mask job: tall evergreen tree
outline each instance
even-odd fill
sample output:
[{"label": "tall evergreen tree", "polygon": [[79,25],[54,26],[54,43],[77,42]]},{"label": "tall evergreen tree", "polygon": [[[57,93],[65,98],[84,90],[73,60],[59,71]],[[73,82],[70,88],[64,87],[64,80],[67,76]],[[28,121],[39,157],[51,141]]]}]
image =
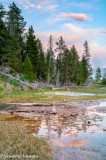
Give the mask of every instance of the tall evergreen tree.
[{"label": "tall evergreen tree", "polygon": [[82,85],[83,83],[83,78],[84,80],[83,74],[83,70],[82,63],[81,62],[77,62],[77,69],[76,74],[75,83],[78,85]]},{"label": "tall evergreen tree", "polygon": [[47,82],[48,84],[52,82],[54,78],[54,74],[55,64],[55,60],[53,48],[53,38],[51,34],[48,42],[48,46],[46,58],[46,62],[47,76]]},{"label": "tall evergreen tree", "polygon": [[9,11],[7,13],[7,26],[10,33],[14,39],[15,42],[14,42],[17,48],[23,47],[23,34],[25,29],[26,23],[24,20],[23,16],[21,14],[22,12],[19,8],[19,6],[18,8],[14,2],[13,3],[9,5]]},{"label": "tall evergreen tree", "polygon": [[71,81],[74,82],[76,81],[77,73],[78,68],[79,58],[77,51],[74,45],[73,45],[71,49],[72,59],[71,63],[72,62],[71,68],[72,66],[71,70],[72,68],[71,77]]},{"label": "tall evergreen tree", "polygon": [[60,72],[61,72],[60,76],[60,80],[62,84],[67,85],[68,85],[69,79],[69,52],[68,48],[65,48],[62,56],[61,65]]},{"label": "tall evergreen tree", "polygon": [[4,20],[6,13],[4,10],[4,8],[2,4],[0,4],[0,65],[6,65],[8,60],[7,56],[9,55],[9,51],[10,41],[11,38],[8,31],[6,27],[6,25],[4,21]]},{"label": "tall evergreen tree", "polygon": [[56,42],[57,47],[56,50],[58,53],[57,59],[56,70],[56,85],[58,86],[61,81],[62,71],[61,73],[61,68],[63,56],[64,52],[66,48],[65,42],[61,36],[58,42]]},{"label": "tall evergreen tree", "polygon": [[96,76],[95,74],[96,81],[99,81],[102,76],[101,75],[101,69],[98,67],[96,70]]},{"label": "tall evergreen tree", "polygon": [[39,53],[38,60],[39,64],[38,65],[37,77],[41,80],[46,80],[46,65],[44,51],[43,50],[41,41],[38,39],[37,39],[38,53]]},{"label": "tall evergreen tree", "polygon": [[[22,11],[18,8],[14,2],[13,3],[9,5],[9,11],[7,13],[6,22],[9,33],[10,34],[12,38],[11,41],[12,41],[11,43],[12,45],[10,46],[10,50],[12,50],[12,54],[10,51],[10,63],[17,72],[21,72],[21,68],[22,56],[21,54],[23,50],[24,46],[23,36],[25,28],[26,22],[25,23],[24,19],[21,14]],[[16,63],[14,67],[14,64],[12,64],[15,60],[16,61],[17,59],[17,63]],[[13,60],[14,58],[14,61]]]},{"label": "tall evergreen tree", "polygon": [[26,39],[26,53],[28,53],[32,64],[33,66],[33,71],[37,79],[37,73],[39,65],[38,61],[39,55],[38,47],[37,42],[37,40],[34,34],[34,30],[32,26],[30,27],[29,28]]},{"label": "tall evergreen tree", "polygon": [[23,70],[24,75],[28,78],[30,82],[33,82],[34,80],[33,67],[30,59],[28,55],[27,53],[27,55],[24,63]]},{"label": "tall evergreen tree", "polygon": [[3,20],[5,14],[4,7],[1,3],[0,6],[0,64],[1,66],[2,62],[3,48],[5,47],[5,40],[6,36],[5,33],[6,29],[5,24]]},{"label": "tall evergreen tree", "polygon": [[88,78],[92,73],[92,69],[90,63],[89,64],[90,56],[88,43],[86,40],[84,43],[84,51],[82,59],[83,73],[83,78],[84,76],[83,81],[84,84]]}]

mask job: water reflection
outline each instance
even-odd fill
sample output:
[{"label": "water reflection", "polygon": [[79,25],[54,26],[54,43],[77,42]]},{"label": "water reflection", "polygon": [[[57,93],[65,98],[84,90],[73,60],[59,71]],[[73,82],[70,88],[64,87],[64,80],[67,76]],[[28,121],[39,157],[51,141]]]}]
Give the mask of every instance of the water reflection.
[{"label": "water reflection", "polygon": [[[105,160],[106,154],[106,131],[105,133],[106,125],[106,101],[98,101],[97,103],[93,105],[89,104],[89,103],[85,105],[85,102],[80,104],[76,103],[76,106],[72,105],[51,106],[47,106],[39,107],[41,106],[31,107],[25,106],[23,107],[21,106],[17,108],[14,112],[14,113],[19,115],[20,116],[25,118],[20,120],[22,121],[22,122],[26,127],[29,133],[33,134],[35,136],[47,136],[49,137],[53,147],[54,151],[54,159],[59,160]],[[58,152],[57,153],[57,148],[59,148]]]}]

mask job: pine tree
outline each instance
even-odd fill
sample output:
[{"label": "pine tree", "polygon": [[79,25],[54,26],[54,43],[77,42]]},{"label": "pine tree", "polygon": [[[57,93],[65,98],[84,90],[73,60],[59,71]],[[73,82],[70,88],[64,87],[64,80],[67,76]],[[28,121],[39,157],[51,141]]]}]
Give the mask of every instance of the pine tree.
[{"label": "pine tree", "polygon": [[69,58],[69,52],[68,48],[65,48],[62,58],[60,71],[61,71],[60,77],[61,81],[62,84],[67,85],[68,85],[69,79],[69,60],[68,62]]},{"label": "pine tree", "polygon": [[98,67],[96,70],[96,76],[95,74],[96,81],[99,81],[102,76],[101,75],[101,69]]},{"label": "pine tree", "polygon": [[4,10],[4,8],[2,4],[0,6],[0,65],[6,65],[8,61],[8,58],[7,58],[9,54],[10,49],[9,51],[9,49],[11,36],[10,36],[8,31],[6,27],[6,25],[4,21],[4,20],[6,13]]},{"label": "pine tree", "polygon": [[80,62],[78,62],[77,65],[76,77],[75,82],[77,85],[82,85],[83,83],[83,77],[84,79],[83,74],[83,70],[82,63]]},{"label": "pine tree", "polygon": [[5,43],[4,43],[6,36],[5,37],[5,32],[6,28],[3,20],[5,13],[4,8],[2,4],[0,4],[0,66],[2,63],[2,59],[3,51],[3,47],[5,47]]},{"label": "pine tree", "polygon": [[57,47],[56,50],[58,53],[57,59],[56,63],[57,61],[56,68],[56,86],[59,86],[59,83],[63,83],[62,80],[62,75],[61,68],[63,56],[64,50],[65,52],[66,47],[65,43],[62,37],[61,36],[58,42],[56,42]]},{"label": "pine tree", "polygon": [[[9,5],[9,11],[7,12],[6,23],[9,33],[11,36],[12,37],[9,48],[10,49],[9,60],[10,65],[12,65],[14,70],[15,69],[17,72],[21,72],[22,59],[22,55],[21,54],[23,50],[24,46],[24,42],[23,37],[24,32],[26,23],[24,20],[25,19],[21,16],[21,12],[23,12],[18,8],[14,2],[13,3]],[[14,64],[11,64],[16,60],[17,60],[17,62],[14,67]],[[13,60],[14,57],[14,61]]]},{"label": "pine tree", "polygon": [[72,63],[71,67],[72,71],[71,74],[72,72],[71,77],[71,81],[74,82],[76,81],[77,73],[78,68],[79,58],[77,51],[74,45],[73,45],[71,49],[72,59]]},{"label": "pine tree", "polygon": [[38,61],[39,63],[37,74],[37,76],[40,80],[44,80],[45,82],[46,78],[46,65],[44,51],[43,50],[41,41],[38,39],[37,38],[37,43],[39,55]]},{"label": "pine tree", "polygon": [[90,56],[88,43],[86,40],[84,43],[84,51],[81,63],[82,63],[83,69],[83,75],[84,79],[83,77],[83,83],[85,83],[88,78],[92,73],[92,69],[90,63],[89,64]]},{"label": "pine tree", "polygon": [[28,78],[30,82],[33,82],[34,81],[34,77],[32,64],[30,59],[28,55],[27,53],[27,55],[24,63],[23,70],[24,75]]},{"label": "pine tree", "polygon": [[37,44],[37,40],[34,34],[34,31],[32,26],[30,27],[29,28],[26,39],[26,53],[29,54],[30,59],[33,66],[33,71],[37,79],[37,73],[39,65],[38,59],[39,57],[39,53]]},{"label": "pine tree", "polygon": [[53,82],[54,78],[54,74],[55,64],[55,60],[53,48],[53,39],[52,35],[50,35],[49,42],[48,41],[48,46],[46,58],[46,62],[47,76],[47,82],[48,84]]},{"label": "pine tree", "polygon": [[18,8],[14,2],[13,3],[9,5],[9,10],[7,14],[7,26],[11,36],[14,38],[15,44],[17,48],[23,47],[23,34],[25,29],[26,23],[24,20],[25,19],[21,16],[21,12],[23,12]]},{"label": "pine tree", "polygon": [[106,85],[106,78],[104,76],[101,83],[102,85]]}]

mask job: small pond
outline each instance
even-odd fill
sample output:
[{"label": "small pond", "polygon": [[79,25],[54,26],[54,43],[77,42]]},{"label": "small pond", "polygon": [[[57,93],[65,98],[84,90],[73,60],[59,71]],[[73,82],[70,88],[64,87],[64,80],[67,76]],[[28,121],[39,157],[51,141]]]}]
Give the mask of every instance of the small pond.
[{"label": "small pond", "polygon": [[54,160],[106,160],[106,100],[101,100],[97,101],[86,101],[76,102],[65,104],[61,104],[59,105],[55,104],[48,106],[50,105],[41,105],[43,106],[36,105],[34,106],[33,104],[29,105],[30,104],[21,105],[21,104],[15,108],[15,107],[8,109],[10,110],[4,111],[2,109],[1,113],[11,112],[13,111],[15,116],[16,115],[17,115],[24,118],[21,118],[22,123],[25,125],[29,133],[33,134],[35,136],[39,136],[48,137],[52,146],[53,146]]}]

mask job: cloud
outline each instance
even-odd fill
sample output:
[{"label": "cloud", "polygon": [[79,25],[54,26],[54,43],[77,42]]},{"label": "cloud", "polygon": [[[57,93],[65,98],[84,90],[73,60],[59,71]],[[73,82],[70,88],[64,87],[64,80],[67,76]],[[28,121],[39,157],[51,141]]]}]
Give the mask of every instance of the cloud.
[{"label": "cloud", "polygon": [[85,22],[88,21],[92,21],[92,20],[88,15],[80,13],[81,14],[73,13],[68,13],[70,14],[66,13],[62,13],[57,17],[65,19],[73,19],[75,21]]},{"label": "cloud", "polygon": [[49,2],[46,0],[30,0],[30,2],[27,0],[17,0],[19,4],[20,2],[20,1],[24,3],[28,3],[28,4],[32,2],[34,3],[41,4],[47,4]]},{"label": "cloud", "polygon": [[93,0],[86,2],[77,2],[74,0],[70,2],[69,5],[74,7],[86,9],[92,9],[94,7],[94,3],[95,4],[99,1],[97,0]]},{"label": "cloud", "polygon": [[47,4],[48,2],[48,0],[31,0],[33,1],[40,4]]},{"label": "cloud", "polygon": [[67,5],[72,8],[72,7],[75,8],[79,8],[87,10],[92,10],[90,9],[97,8],[99,6],[98,3],[100,0],[90,0],[85,2],[83,1],[77,2],[79,1],[73,0],[71,2],[67,2],[66,0],[66,3]]},{"label": "cloud", "polygon": [[106,68],[106,64],[102,66],[104,67],[102,68]]},{"label": "cloud", "polygon": [[106,33],[106,31],[101,32],[104,33]]},{"label": "cloud", "polygon": [[50,5],[46,7],[46,11],[51,11],[51,12],[55,10],[56,10],[56,8],[60,5],[55,5],[57,4],[53,5]]},{"label": "cloud", "polygon": [[29,6],[27,5],[24,6],[25,9],[29,9]]},{"label": "cloud", "polygon": [[37,9],[41,9],[41,5],[37,5],[36,7]]},{"label": "cloud", "polygon": [[[24,8],[25,9],[35,8],[36,9],[41,9],[41,7],[42,9],[41,4],[43,5],[45,2],[46,4],[46,0],[45,0],[43,4],[43,1],[41,0],[30,0],[32,1],[26,0],[17,0],[19,4],[21,4]],[[32,4],[32,2],[33,2],[33,3]]]},{"label": "cloud", "polygon": [[[18,3],[23,4],[24,4],[24,9],[34,8],[37,9],[41,9],[42,8],[40,4],[37,5],[32,3],[28,0],[24,0],[24,2],[22,1],[18,1]],[[26,3],[26,4],[25,5],[25,3]]]},{"label": "cloud", "polygon": [[[80,27],[77,26],[72,24],[65,24],[61,27],[60,31],[51,31],[43,32],[35,32],[36,36],[42,40],[45,51],[47,48],[47,43],[49,39],[49,36],[52,35],[53,37],[54,43],[55,44],[56,41],[58,41],[59,37],[62,36],[66,43],[69,48],[74,44],[75,45],[78,52],[80,56],[81,57],[83,53],[84,49],[83,44],[85,40],[87,40],[89,45],[91,57],[91,63],[94,68],[96,68],[98,64],[99,64],[101,68],[106,64],[106,46],[99,43],[101,40],[103,36],[101,33],[103,29],[104,28],[93,28],[87,29]],[[54,44],[54,47],[55,48],[56,46]]]},{"label": "cloud", "polygon": [[69,3],[70,7],[72,6],[75,7],[81,8],[92,9],[92,3],[90,2],[84,2],[86,3],[82,2],[79,2],[79,3],[75,1],[73,1]]}]

